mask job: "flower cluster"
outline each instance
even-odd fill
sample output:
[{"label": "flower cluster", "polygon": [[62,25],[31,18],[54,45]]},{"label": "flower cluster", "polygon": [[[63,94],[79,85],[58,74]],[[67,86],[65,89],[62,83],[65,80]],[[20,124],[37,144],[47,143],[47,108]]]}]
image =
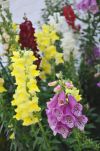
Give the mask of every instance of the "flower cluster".
[{"label": "flower cluster", "polygon": [[[0,32],[1,36],[1,40],[3,44],[3,48],[4,54],[8,53],[8,51],[9,51],[11,47],[14,43],[15,42],[19,41],[18,40],[18,37],[20,36],[17,35],[18,25],[14,23],[10,22],[11,29],[10,27],[9,33],[8,30],[4,27],[5,26],[1,24],[1,32],[0,30],[1,34]],[[6,22],[7,24],[9,23],[7,22]],[[13,44],[12,43],[13,41]]]},{"label": "flower cluster", "polygon": [[0,93],[2,93],[6,91],[6,90],[3,85],[4,85],[4,81],[1,77],[0,80]]},{"label": "flower cluster", "polygon": [[[70,134],[74,128],[77,128],[81,130],[82,131],[84,130],[85,124],[86,124],[88,120],[86,116],[82,114],[83,107],[80,103],[76,102],[80,100],[80,98],[79,91],[75,88],[71,82],[65,82],[62,88],[61,85],[59,85],[56,87],[57,92],[52,99],[51,98],[49,102],[47,102],[47,108],[46,113],[48,118],[48,122],[50,127],[52,130],[54,135],[58,134],[57,133],[62,135],[63,138],[65,138],[70,135]],[[58,86],[59,88],[58,90],[57,88]]]},{"label": "flower cluster", "polygon": [[31,21],[25,20],[24,22],[20,24],[20,31],[19,35],[20,37],[19,41],[21,44],[22,48],[27,48],[34,49],[35,52],[37,50],[37,46],[36,41],[34,36],[35,30],[32,26],[32,25]]},{"label": "flower cluster", "polygon": [[63,15],[64,15],[67,22],[69,26],[73,27],[72,28],[76,30],[77,29],[75,25],[76,17],[76,16],[71,6],[71,5],[67,6],[64,6],[63,9]]},{"label": "flower cluster", "polygon": [[41,61],[40,55],[38,53],[39,49],[38,51],[37,46],[35,35],[34,37],[35,31],[35,30],[32,26],[32,22],[26,19],[24,23],[23,21],[22,25],[21,23],[20,26],[19,41],[19,42],[21,45],[22,49],[26,48],[31,49],[34,53],[35,57],[39,58],[36,60],[36,64],[38,67],[38,69]]},{"label": "flower cluster", "polygon": [[59,38],[56,33],[56,32],[52,26],[44,24],[42,27],[42,31],[36,33],[37,41],[39,50],[41,51],[42,56],[41,67],[43,71],[42,73],[41,71],[41,77],[44,78],[45,78],[46,73],[47,74],[51,74],[52,67],[51,66],[50,62],[51,60],[55,60],[55,62],[58,66],[59,63],[63,63],[63,57],[62,59],[63,54],[58,52],[57,51],[55,44],[56,40],[59,40]]},{"label": "flower cluster", "polygon": [[77,8],[80,10],[88,12],[86,11],[88,11],[94,14],[96,14],[99,10],[98,4],[97,4],[96,0],[82,0],[81,2],[77,4]]},{"label": "flower cluster", "polygon": [[39,122],[39,116],[38,114],[40,110],[40,107],[38,105],[38,98],[36,92],[39,92],[39,89],[37,85],[36,76],[40,75],[39,74],[39,71],[35,69],[38,67],[32,63],[37,59],[33,55],[32,51],[27,51],[19,52],[21,51],[15,52],[14,50],[13,54],[13,57],[11,58],[12,62],[12,67],[13,69],[11,74],[13,75],[11,76],[15,76],[16,83],[17,87],[15,91],[15,95],[14,93],[13,98],[12,105],[15,106],[16,106],[15,113],[16,111],[16,115],[14,116],[17,120],[21,120],[23,121],[23,125],[26,126]]},{"label": "flower cluster", "polygon": [[63,38],[61,40],[61,46],[63,50],[64,56],[64,60],[67,61],[68,61],[70,53],[73,53],[74,58],[78,58],[77,57],[79,53],[78,48],[79,50],[77,42],[78,40],[78,36],[75,35],[71,29],[70,29],[65,33],[63,33]]},{"label": "flower cluster", "polygon": [[66,30],[67,32],[69,28],[65,18],[64,16],[61,16],[59,12],[55,13],[54,12],[53,16],[49,16],[49,20],[48,23],[52,26],[53,26],[57,33],[62,34],[66,32]]}]

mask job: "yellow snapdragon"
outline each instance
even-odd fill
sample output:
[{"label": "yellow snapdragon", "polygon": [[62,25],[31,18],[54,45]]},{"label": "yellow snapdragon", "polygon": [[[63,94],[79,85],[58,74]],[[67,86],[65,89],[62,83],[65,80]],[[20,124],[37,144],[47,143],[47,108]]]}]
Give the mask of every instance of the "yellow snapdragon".
[{"label": "yellow snapdragon", "polygon": [[44,79],[46,74],[51,74],[52,69],[50,61],[53,60],[55,61],[56,65],[61,64],[59,63],[63,63],[63,54],[58,52],[57,51],[55,44],[56,40],[59,40],[59,38],[57,34],[56,33],[56,32],[52,26],[44,24],[42,27],[42,28],[43,29],[35,34],[37,39],[38,47],[43,56],[42,58],[41,65],[42,70],[41,75],[41,77],[44,77]]},{"label": "yellow snapdragon", "polygon": [[40,120],[38,114],[41,109],[38,105],[38,98],[36,93],[39,92],[39,89],[37,85],[36,77],[39,76],[39,72],[36,68],[38,67],[32,63],[37,59],[34,56],[32,51],[16,52],[15,50],[13,53],[13,57],[11,58],[12,62],[12,67],[13,69],[11,74],[13,75],[11,76],[15,76],[16,83],[15,83],[17,87],[13,96],[13,98],[12,105],[17,107],[16,108],[15,111],[16,113],[14,117],[15,118],[18,120],[22,120],[23,121],[23,125],[26,126],[37,123]]},{"label": "yellow snapdragon", "polygon": [[[69,82],[68,83],[68,84],[66,82],[66,86],[65,88],[67,88],[65,90],[67,95],[70,94],[73,96],[74,96],[74,97],[78,103],[82,98],[80,94],[79,95],[79,90],[73,85],[71,81]],[[70,85],[71,86],[67,86],[67,85]]]},{"label": "yellow snapdragon", "polygon": [[6,90],[3,85],[4,85],[4,81],[1,77],[0,80],[0,93],[2,93],[6,91]]}]

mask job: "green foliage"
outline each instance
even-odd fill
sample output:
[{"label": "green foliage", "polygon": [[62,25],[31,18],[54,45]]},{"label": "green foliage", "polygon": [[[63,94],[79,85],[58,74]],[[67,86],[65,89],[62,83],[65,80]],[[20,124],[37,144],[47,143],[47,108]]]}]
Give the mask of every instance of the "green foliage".
[{"label": "green foliage", "polygon": [[66,143],[67,143],[69,147],[69,151],[77,151],[75,150],[80,151],[92,151],[90,150],[95,151],[99,151],[100,147],[99,141],[93,141],[93,140],[88,138],[86,133],[85,132],[81,133],[83,132],[80,133],[78,130],[74,130],[74,132],[73,132],[71,137],[69,137]]},{"label": "green foliage", "polygon": [[[85,100],[85,104],[87,102],[89,105],[89,110],[91,110],[90,108],[95,108],[95,114],[93,113],[89,114],[89,118],[94,125],[94,126],[92,125],[93,128],[95,125],[95,129],[93,131],[93,129],[91,130],[91,125],[90,127],[91,133],[92,131],[92,136],[94,133],[95,137],[100,137],[99,132],[99,128],[100,120],[95,120],[98,119],[99,119],[100,110],[99,108],[100,102],[99,104],[100,96],[100,91],[98,87],[97,86],[97,82],[100,81],[100,77],[98,76],[96,79],[95,74],[100,71],[95,67],[98,66],[100,63],[100,59],[97,60],[94,56],[93,51],[94,47],[100,42],[100,39],[98,35],[100,34],[100,24],[99,26],[100,17],[99,13],[93,15],[89,13],[88,16],[88,17],[85,21],[86,26],[87,24],[87,28],[83,30],[82,34],[81,35],[81,39],[80,37],[81,43],[80,49],[82,52],[82,57],[80,66],[79,71],[79,78],[81,86],[81,88],[83,92],[83,96],[86,101]],[[91,111],[88,111],[87,115],[88,113]]]}]

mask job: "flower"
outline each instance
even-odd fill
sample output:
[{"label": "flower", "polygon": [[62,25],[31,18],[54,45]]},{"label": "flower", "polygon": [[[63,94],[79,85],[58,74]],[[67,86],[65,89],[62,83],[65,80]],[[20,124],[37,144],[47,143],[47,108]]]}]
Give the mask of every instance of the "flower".
[{"label": "flower", "polygon": [[0,93],[2,93],[6,91],[6,90],[3,85],[4,85],[4,81],[1,77],[0,80]]},{"label": "flower", "polygon": [[14,51],[11,59],[12,63],[12,67],[13,69],[11,74],[15,77],[16,83],[15,83],[17,87],[13,96],[12,105],[17,107],[16,108],[15,110],[16,114],[14,116],[17,120],[21,120],[23,121],[23,125],[26,126],[37,123],[40,119],[39,120],[38,114],[41,109],[38,105],[38,101],[37,92],[39,92],[39,87],[38,89],[36,78],[39,74],[39,71],[35,69],[38,67],[32,63],[36,60],[36,59],[35,55],[34,57],[32,51],[23,51],[23,53],[19,51]]},{"label": "flower", "polygon": [[34,37],[35,33],[35,30],[32,26],[32,22],[26,19],[24,23],[23,21],[22,25],[21,23],[20,26],[19,41],[19,42],[21,45],[22,49],[26,48],[31,49],[34,53],[35,57],[38,58],[35,62],[37,66],[37,68],[39,68],[41,60],[40,56],[38,52],[40,50],[37,49],[37,45],[35,35]]},{"label": "flower", "polygon": [[64,6],[63,9],[63,15],[64,15],[67,22],[69,26],[70,26],[74,29],[76,30],[77,29],[75,25],[76,16],[71,6],[71,5],[67,6]]},{"label": "flower", "polygon": [[57,81],[53,81],[53,82],[48,83],[48,86],[55,86],[57,83]]},{"label": "flower", "polygon": [[61,16],[60,13],[56,12],[58,13],[54,13],[53,16],[49,16],[49,20],[48,23],[52,26],[53,26],[56,31],[56,32],[64,34],[62,33],[65,33],[67,30],[68,32],[69,27],[68,29],[68,25],[64,16]]},{"label": "flower", "polygon": [[56,41],[59,40],[58,34],[57,36],[55,29],[52,26],[44,24],[42,27],[42,30],[40,32],[36,32],[36,34],[35,34],[37,39],[38,47],[41,53],[42,58],[41,65],[40,65],[42,70],[41,74],[41,78],[46,78],[46,75],[50,75],[52,70],[53,66],[51,66],[51,61],[54,60],[53,62],[57,65],[61,63],[63,63],[63,54],[58,52],[57,51],[55,44]]},{"label": "flower", "polygon": [[[61,34],[61,41],[60,39],[61,43],[61,47],[63,51],[63,56],[65,61],[68,61],[69,60],[69,56],[72,51],[75,58],[76,56],[76,59],[78,55],[79,57],[78,46],[77,42],[78,40],[78,35],[77,37],[73,30],[69,27],[67,22],[66,21],[64,16],[62,16],[58,13],[54,13],[54,15],[53,16],[49,16],[49,20],[48,23],[52,26],[54,27],[55,31],[59,34]],[[58,59],[58,54],[57,57]],[[59,58],[58,61],[60,60]],[[57,60],[56,61],[57,63]]]},{"label": "flower", "polygon": [[99,8],[97,4],[96,0],[82,0],[81,2],[77,4],[77,8],[80,10],[86,11],[87,12],[88,11],[94,14],[96,14],[99,10]]},{"label": "flower", "polygon": [[54,92],[59,92],[61,90],[61,86],[59,85],[58,85],[54,88]]},{"label": "flower", "polygon": [[[74,96],[70,93],[68,93],[66,94],[64,90],[63,91],[61,87],[61,91],[57,92],[49,102],[47,102],[47,106],[46,113],[48,118],[48,122],[50,127],[52,130],[54,135],[58,134],[62,135],[63,138],[67,138],[70,135],[74,128],[77,128],[83,131],[86,123],[87,123],[88,119],[85,115],[82,114],[83,108],[83,106],[79,103],[77,101]],[[67,86],[67,89],[73,89],[72,86],[72,84],[69,85],[72,87],[68,88]],[[70,82],[64,82],[68,84]],[[65,88],[66,90],[66,85]]]},{"label": "flower", "polygon": [[76,40],[77,38],[77,36],[75,40],[75,36],[72,30],[70,28],[68,32],[67,30],[67,32],[63,34],[63,38],[61,40],[61,46],[63,50],[63,52],[64,60],[67,61],[69,60],[70,53],[73,53],[73,55],[76,59],[78,55],[78,49],[77,40]]}]

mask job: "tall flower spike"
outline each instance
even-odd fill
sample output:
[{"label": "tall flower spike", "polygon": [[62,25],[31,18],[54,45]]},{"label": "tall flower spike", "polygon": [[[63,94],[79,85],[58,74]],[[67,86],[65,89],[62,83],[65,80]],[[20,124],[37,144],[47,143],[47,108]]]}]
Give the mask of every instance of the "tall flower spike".
[{"label": "tall flower spike", "polygon": [[76,16],[71,6],[64,6],[63,9],[63,15],[64,15],[67,22],[69,26],[70,26],[74,29],[76,30],[77,28],[76,29],[75,24]]},{"label": "tall flower spike", "polygon": [[41,67],[42,71],[41,74],[41,78],[44,79],[46,78],[46,75],[50,75],[52,72],[52,68],[53,66],[51,64],[51,60],[54,60],[54,63],[57,65],[61,63],[63,63],[63,54],[58,52],[57,51],[55,44],[56,40],[59,40],[59,36],[57,34],[55,30],[52,26],[44,24],[42,27],[42,30],[38,32],[36,32],[36,34],[34,35],[36,35],[38,47],[40,51],[42,56]]},{"label": "tall flower spike", "polygon": [[[88,120],[86,116],[82,114],[83,106],[79,103],[77,101],[75,97],[76,97],[76,95],[69,90],[71,90],[75,89],[75,88],[71,81],[70,83],[69,81],[67,82],[63,81],[63,86],[59,84],[59,82],[58,80],[58,85],[60,85],[61,88],[60,91],[56,92],[58,94],[55,94],[53,98],[48,102],[47,101],[47,106],[46,113],[48,118],[48,122],[50,127],[52,130],[54,135],[58,134],[62,135],[63,138],[67,138],[70,135],[74,128],[77,128],[81,130],[82,131],[84,130],[85,124],[86,124]],[[66,91],[67,89],[70,91]]]},{"label": "tall flower spike", "polygon": [[19,42],[21,45],[22,49],[27,48],[32,50],[34,54],[37,59],[35,62],[37,66],[37,68],[39,68],[41,60],[41,58],[38,52],[40,50],[37,49],[37,45],[35,35],[35,30],[32,26],[32,22],[26,19],[24,23],[23,21],[22,25],[21,23],[20,26],[19,41]]},{"label": "tall flower spike", "polygon": [[22,52],[13,52],[13,57],[11,59],[13,63],[12,64],[12,68],[13,68],[12,72],[12,76],[14,76],[16,81],[17,89],[16,87],[15,94],[13,96],[13,101],[11,102],[13,106],[17,106],[16,107],[15,111],[16,113],[14,117],[15,118],[18,120],[22,120],[23,121],[23,125],[26,126],[37,123],[40,120],[38,114],[41,109],[38,105],[38,101],[37,92],[39,92],[39,87],[38,89],[36,78],[39,74],[39,71],[35,69],[38,67],[32,63],[36,60],[36,57],[34,57],[32,51],[24,51]]}]

